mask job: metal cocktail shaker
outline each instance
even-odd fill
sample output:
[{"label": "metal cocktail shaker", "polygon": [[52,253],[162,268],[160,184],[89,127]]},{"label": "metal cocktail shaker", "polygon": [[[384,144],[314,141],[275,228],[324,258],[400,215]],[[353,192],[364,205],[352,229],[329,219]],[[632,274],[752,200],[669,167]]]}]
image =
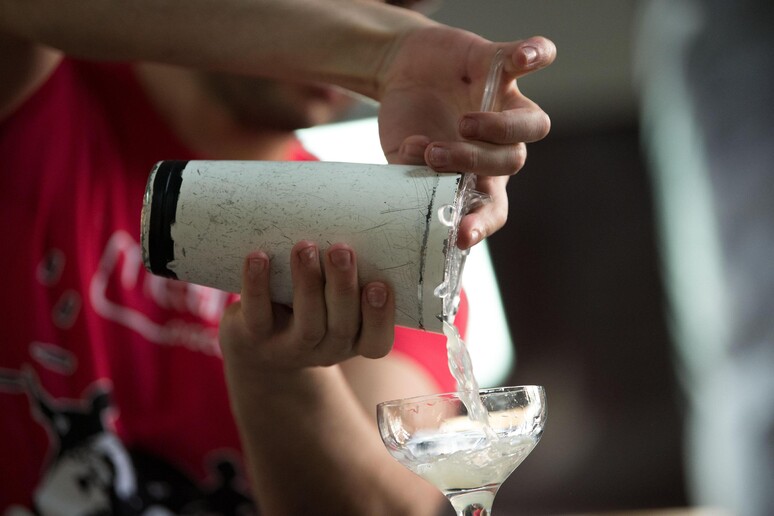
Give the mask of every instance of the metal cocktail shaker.
[{"label": "metal cocktail shaker", "polygon": [[315,242],[322,248],[339,241],[351,245],[357,253],[360,282],[382,280],[392,284],[396,299],[396,324],[442,333],[441,317],[453,315],[464,254],[456,249],[456,226],[462,209],[461,174],[439,174],[425,167],[319,162],[201,161],[163,161],[156,164],[149,177],[142,210],[141,233],[144,264],[152,273],[237,293],[241,290],[241,270],[247,253],[261,249],[271,257],[271,289],[274,302],[290,304],[293,296],[289,266],[290,249],[303,238]]}]

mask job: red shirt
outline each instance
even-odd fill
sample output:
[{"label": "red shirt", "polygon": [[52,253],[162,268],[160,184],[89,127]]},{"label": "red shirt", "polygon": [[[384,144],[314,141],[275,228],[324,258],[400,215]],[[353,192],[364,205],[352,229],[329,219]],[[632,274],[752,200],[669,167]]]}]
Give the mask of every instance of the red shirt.
[{"label": "red shirt", "polygon": [[[4,321],[0,351],[0,512],[16,504],[45,513],[49,505],[71,513],[162,506],[174,512],[228,512],[244,503],[245,483],[237,472],[242,470],[238,435],[229,408],[216,332],[223,307],[234,298],[220,291],[155,277],[143,270],[139,240],[140,210],[148,172],[157,160],[198,158],[180,143],[150,105],[128,65],[101,64],[65,59],[38,91],[0,125],[0,217],[6,250],[2,253],[1,307]],[[447,367],[444,337],[398,327],[394,351],[415,360],[437,380],[439,390],[455,389]],[[288,159],[314,159],[299,146]],[[464,306],[457,320],[464,326]]]}]

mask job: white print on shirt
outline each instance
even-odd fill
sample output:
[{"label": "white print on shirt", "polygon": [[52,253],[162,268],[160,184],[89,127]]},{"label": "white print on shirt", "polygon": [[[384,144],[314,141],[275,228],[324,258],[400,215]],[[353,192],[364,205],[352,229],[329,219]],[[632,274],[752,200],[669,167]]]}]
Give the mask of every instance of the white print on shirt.
[{"label": "white print on shirt", "polygon": [[[138,488],[136,477],[128,452],[112,429],[110,395],[112,389],[109,382],[94,382],[82,400],[56,400],[43,390],[36,375],[31,369],[18,374],[17,381],[25,386],[31,403],[32,414],[48,432],[51,442],[47,463],[39,484],[34,491],[34,514],[42,515],[67,514],[113,514],[119,509],[124,509],[139,505]],[[33,514],[25,507],[12,507],[13,514]]]},{"label": "white print on shirt", "polygon": [[210,322],[218,322],[228,301],[229,294],[218,290],[158,277],[146,272],[142,263],[141,246],[126,231],[117,231],[109,239],[90,285],[89,297],[94,310],[103,317],[135,331],[151,342],[164,345],[181,345],[207,354],[220,355],[216,329],[180,319],[170,319],[160,323],[154,321],[136,307],[128,306],[108,298],[109,285],[117,286],[124,291],[141,290],[132,296],[125,296],[126,300],[141,297],[152,301],[159,307],[181,313],[190,313]]},{"label": "white print on shirt", "polygon": [[30,415],[49,433],[50,445],[42,466],[40,480],[32,491],[32,507],[16,505],[6,508],[5,516],[29,516],[134,514],[139,516],[192,515],[256,515],[255,508],[246,491],[247,483],[236,451],[228,449],[213,450],[204,458],[207,480],[201,485],[170,463],[140,449],[129,450],[114,431],[113,423],[115,410],[111,402],[112,384],[106,380],[97,380],[88,387],[80,398],[55,398],[43,388],[37,375],[31,367],[18,371],[0,368],[0,391],[26,395],[30,402]]},{"label": "white print on shirt", "polygon": [[63,375],[71,375],[77,367],[77,357],[71,352],[60,346],[54,344],[37,341],[33,341],[30,345],[29,351],[32,358],[48,369]]}]

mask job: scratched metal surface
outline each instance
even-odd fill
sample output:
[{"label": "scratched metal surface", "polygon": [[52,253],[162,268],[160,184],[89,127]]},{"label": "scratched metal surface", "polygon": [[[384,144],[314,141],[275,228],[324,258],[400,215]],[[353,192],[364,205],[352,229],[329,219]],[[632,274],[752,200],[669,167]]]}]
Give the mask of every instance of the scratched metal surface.
[{"label": "scratched metal surface", "polygon": [[435,315],[442,313],[441,300],[433,296],[433,289],[443,281],[444,246],[449,230],[437,218],[439,208],[455,201],[459,175],[438,175],[425,167],[342,163],[298,162],[220,162],[190,161],[184,170],[175,223],[171,229],[175,259],[167,265],[180,279],[233,292],[240,291],[242,263],[248,252],[259,249],[271,256],[271,286],[274,300],[285,304],[293,301],[289,267],[289,253],[294,244],[303,239],[316,241],[322,249],[335,242],[346,242],[357,250],[360,279],[364,282],[379,279],[389,281],[395,289],[398,325],[442,331]]}]

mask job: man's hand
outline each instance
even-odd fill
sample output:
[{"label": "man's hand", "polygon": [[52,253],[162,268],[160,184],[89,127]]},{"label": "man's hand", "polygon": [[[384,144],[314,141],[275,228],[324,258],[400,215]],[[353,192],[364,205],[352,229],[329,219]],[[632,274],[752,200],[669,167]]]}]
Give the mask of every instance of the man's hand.
[{"label": "man's hand", "polygon": [[371,282],[361,289],[358,283],[356,254],[348,245],[332,244],[320,261],[320,251],[313,242],[303,241],[296,244],[291,252],[291,273],[293,284],[293,308],[272,303],[269,288],[270,266],[268,255],[262,252],[251,253],[244,262],[242,298],[227,309],[220,326],[220,340],[230,365],[258,372],[288,371],[307,367],[332,365],[358,355],[370,358],[384,357],[392,347],[394,328],[394,296],[386,283]]},{"label": "man's hand", "polygon": [[[295,244],[290,256],[293,287],[293,308],[271,303],[269,287],[270,261],[265,252],[252,252],[245,259],[241,300],[229,306],[220,324],[220,337],[231,406],[238,426],[255,498],[264,514],[435,514],[443,501],[438,491],[392,459],[384,448],[375,425],[373,406],[365,410],[359,401],[366,396],[353,389],[340,367],[320,367],[339,363],[358,355],[374,358],[383,357],[392,347],[394,328],[394,296],[387,284],[376,282],[358,285],[356,254],[347,244],[333,244],[323,254],[313,242],[303,241]],[[368,387],[370,393],[392,396],[433,382],[408,361],[386,359],[367,362],[372,367]],[[392,374],[386,377],[382,365]]]},{"label": "man's hand", "polygon": [[[507,215],[506,181],[524,165],[526,158],[526,143],[542,139],[550,130],[550,120],[542,110],[519,91],[514,79],[550,65],[557,53],[553,44],[542,36],[512,43],[494,43],[467,32],[442,26],[417,28],[400,39],[391,58],[385,62],[381,78],[380,138],[385,155],[390,163],[425,164],[440,172],[470,172],[478,175],[477,190],[489,194],[493,202],[475,209],[462,220],[457,246],[464,249],[472,246],[504,225]],[[504,61],[502,79],[497,88],[497,100],[494,112],[479,112],[489,68],[498,50],[502,50]]]}]

